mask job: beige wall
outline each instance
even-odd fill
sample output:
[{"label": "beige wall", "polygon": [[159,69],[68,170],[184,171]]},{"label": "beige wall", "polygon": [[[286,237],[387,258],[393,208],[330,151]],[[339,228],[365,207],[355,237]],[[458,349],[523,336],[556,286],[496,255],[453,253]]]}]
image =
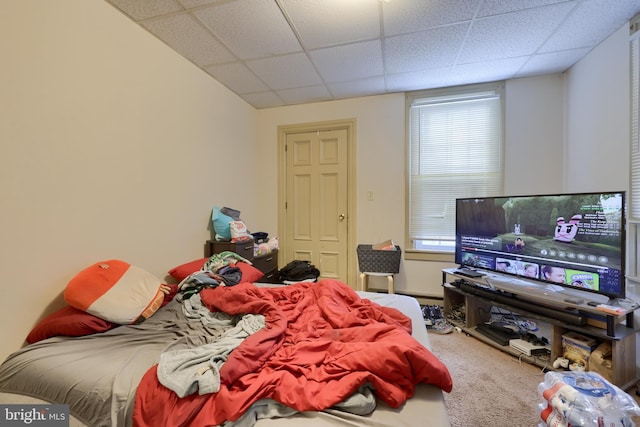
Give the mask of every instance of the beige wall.
[{"label": "beige wall", "polygon": [[256,158],[242,154],[255,151],[255,110],[103,1],[65,0],[8,0],[0,2],[0,162],[1,237],[0,262],[4,295],[0,300],[0,323],[2,327],[0,359],[19,346],[36,319],[62,304],[60,295],[68,280],[81,269],[100,260],[119,258],[146,269],[163,278],[173,265],[202,256],[203,244],[209,236],[209,214],[214,203],[236,207],[255,227],[262,227],[256,201],[251,197],[256,168]]}]

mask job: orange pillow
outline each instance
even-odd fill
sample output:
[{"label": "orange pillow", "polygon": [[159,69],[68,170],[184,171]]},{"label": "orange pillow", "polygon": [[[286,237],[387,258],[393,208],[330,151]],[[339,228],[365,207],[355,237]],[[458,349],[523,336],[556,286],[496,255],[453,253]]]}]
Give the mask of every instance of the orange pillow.
[{"label": "orange pillow", "polygon": [[164,295],[160,288],[162,282],[152,274],[140,268],[119,260],[110,260],[95,263],[79,273],[68,283],[64,292],[64,300],[71,306],[108,321],[119,324],[130,324],[139,323],[154,314],[161,305],[164,299]]}]

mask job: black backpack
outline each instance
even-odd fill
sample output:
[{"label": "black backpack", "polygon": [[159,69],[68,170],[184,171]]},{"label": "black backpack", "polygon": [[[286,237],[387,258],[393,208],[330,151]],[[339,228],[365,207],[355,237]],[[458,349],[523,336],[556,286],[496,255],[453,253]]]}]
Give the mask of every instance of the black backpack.
[{"label": "black backpack", "polygon": [[312,264],[308,261],[298,260],[293,260],[280,270],[279,274],[280,278],[280,281],[297,282],[313,279],[315,281],[320,275],[320,271]]}]

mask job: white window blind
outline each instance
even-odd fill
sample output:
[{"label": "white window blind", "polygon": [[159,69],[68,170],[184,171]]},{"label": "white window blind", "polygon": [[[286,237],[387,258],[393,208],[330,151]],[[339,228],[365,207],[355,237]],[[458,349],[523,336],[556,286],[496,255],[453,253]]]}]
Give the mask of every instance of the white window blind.
[{"label": "white window blind", "polygon": [[503,191],[503,141],[502,84],[490,84],[449,90],[427,91],[410,94],[407,100],[409,112],[409,237],[414,242],[413,247],[419,249],[441,250],[448,247],[452,252],[455,240],[455,199],[465,197],[499,196]]}]

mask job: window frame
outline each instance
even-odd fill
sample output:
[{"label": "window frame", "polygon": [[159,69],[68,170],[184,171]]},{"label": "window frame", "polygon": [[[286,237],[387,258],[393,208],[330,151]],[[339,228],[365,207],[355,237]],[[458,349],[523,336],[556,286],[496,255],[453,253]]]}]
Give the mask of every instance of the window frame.
[{"label": "window frame", "polygon": [[505,81],[493,82],[445,88],[423,90],[406,93],[405,98],[405,147],[406,175],[405,230],[405,259],[454,262],[455,244],[448,248],[437,249],[432,247],[425,249],[417,249],[411,236],[410,230],[411,200],[411,182],[412,178],[411,159],[412,148],[411,143],[411,108],[417,100],[428,98],[456,97],[490,91],[494,91],[500,100],[499,123],[500,177],[499,194],[492,194],[499,197],[504,192],[505,158]]}]

